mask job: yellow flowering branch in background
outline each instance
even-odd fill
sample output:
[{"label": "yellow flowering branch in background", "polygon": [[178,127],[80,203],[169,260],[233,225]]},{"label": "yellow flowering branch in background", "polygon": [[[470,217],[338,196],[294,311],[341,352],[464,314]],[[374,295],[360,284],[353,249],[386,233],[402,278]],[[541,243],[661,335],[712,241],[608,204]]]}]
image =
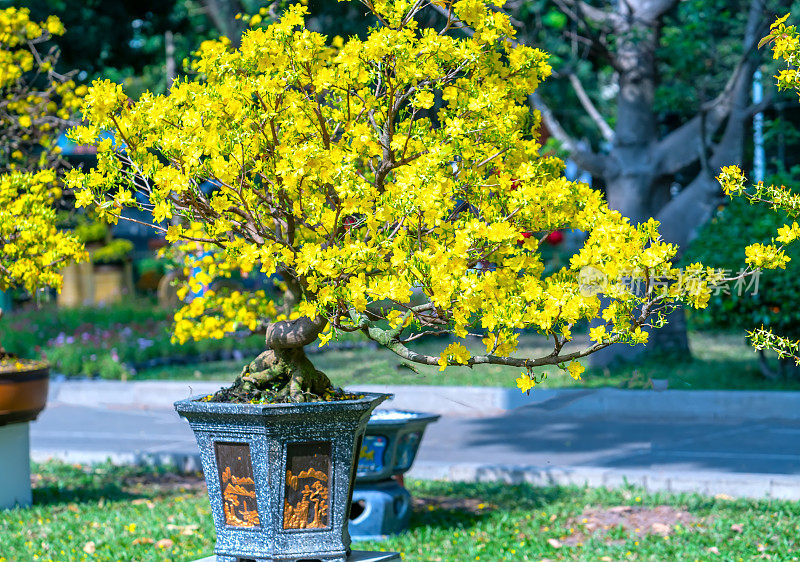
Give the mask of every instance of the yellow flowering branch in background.
[{"label": "yellow flowering branch in background", "polygon": [[59,160],[59,153],[55,138],[74,122],[69,121],[81,105],[86,86],[77,86],[70,76],[57,72],[58,51],[54,48],[42,49],[51,38],[65,33],[64,27],[57,17],[51,16],[42,22],[32,21],[28,8],[8,8],[0,11],[0,173],[19,171],[34,171],[51,166]]},{"label": "yellow flowering branch in background", "polygon": [[[737,166],[727,166],[722,169],[718,178],[726,195],[733,197],[743,197],[753,204],[764,204],[777,211],[784,211],[791,219],[800,216],[800,195],[793,192],[785,186],[765,185],[761,181],[755,185],[749,185],[743,171]],[[770,34],[762,39],[758,46],[772,44],[773,59],[785,61],[786,67],[776,76],[779,90],[795,90],[800,96],[800,75],[797,68],[800,63],[800,36],[795,25],[785,25],[790,14],[786,14],[771,25]],[[785,245],[792,243],[800,236],[800,225],[795,221],[779,228],[771,244],[756,243],[745,247],[746,261],[754,269],[768,269],[783,268],[790,259],[784,252]],[[794,358],[796,363],[800,366],[800,342],[794,341],[773,333],[769,328],[762,327],[748,332],[748,337],[756,350],[774,350],[780,358]]]},{"label": "yellow flowering branch in background", "polygon": [[0,291],[18,285],[32,293],[42,286],[49,286],[60,289],[62,280],[60,270],[72,260],[81,261],[87,257],[82,244],[72,232],[59,230],[55,225],[56,217],[54,203],[61,194],[59,188],[55,187],[55,172],[49,170],[36,173],[11,173],[0,176]]}]

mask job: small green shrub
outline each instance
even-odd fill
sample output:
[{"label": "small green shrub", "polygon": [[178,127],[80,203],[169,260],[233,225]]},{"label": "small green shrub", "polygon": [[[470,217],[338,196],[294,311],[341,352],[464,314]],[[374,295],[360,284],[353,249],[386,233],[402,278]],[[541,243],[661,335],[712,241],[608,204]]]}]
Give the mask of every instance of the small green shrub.
[{"label": "small green shrub", "polygon": [[130,255],[133,249],[133,243],[126,239],[114,239],[104,246],[97,249],[92,252],[91,256],[93,263],[100,264],[120,263],[126,260]]},{"label": "small green shrub", "polygon": [[74,231],[78,238],[84,243],[100,242],[105,240],[108,230],[107,224],[100,222],[82,222],[75,227]]}]

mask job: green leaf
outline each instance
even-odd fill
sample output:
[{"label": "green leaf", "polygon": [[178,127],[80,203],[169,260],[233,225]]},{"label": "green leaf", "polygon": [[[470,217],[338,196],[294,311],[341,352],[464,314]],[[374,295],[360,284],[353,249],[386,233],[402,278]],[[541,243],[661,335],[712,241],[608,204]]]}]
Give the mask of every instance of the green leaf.
[{"label": "green leaf", "polygon": [[567,16],[561,12],[556,10],[550,10],[543,18],[543,23],[547,26],[556,29],[562,29],[566,26],[567,22]]},{"label": "green leaf", "polygon": [[760,40],[758,44],[758,48],[760,49],[761,48],[765,45],[773,41],[774,37],[771,35],[767,35]]}]

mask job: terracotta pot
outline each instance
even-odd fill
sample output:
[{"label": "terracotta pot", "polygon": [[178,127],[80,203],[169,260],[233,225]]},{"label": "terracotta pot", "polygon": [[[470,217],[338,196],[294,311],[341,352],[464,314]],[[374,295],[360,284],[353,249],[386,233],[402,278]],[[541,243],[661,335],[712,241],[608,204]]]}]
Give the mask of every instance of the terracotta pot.
[{"label": "terracotta pot", "polygon": [[8,372],[0,372],[0,426],[12,423],[33,421],[44,408],[47,400],[49,376],[49,368],[38,365],[29,367],[24,366],[17,370]]}]

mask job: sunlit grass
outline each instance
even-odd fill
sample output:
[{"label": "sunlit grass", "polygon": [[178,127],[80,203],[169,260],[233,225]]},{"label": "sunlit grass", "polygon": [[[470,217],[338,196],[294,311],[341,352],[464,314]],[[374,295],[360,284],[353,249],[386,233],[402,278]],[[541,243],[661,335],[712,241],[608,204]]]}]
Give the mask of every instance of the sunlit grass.
[{"label": "sunlit grass", "polygon": [[[581,560],[798,560],[800,532],[800,502],[736,500],[723,496],[712,498],[690,495],[646,494],[634,488],[614,490],[555,487],[539,488],[499,483],[464,484],[412,481],[407,484],[416,501],[409,531],[380,543],[354,543],[354,549],[383,549],[402,552],[405,561],[458,562],[468,561]],[[103,466],[93,468],[50,463],[34,467],[35,490],[33,507],[0,512],[1,562],[42,561],[192,561],[211,554],[215,538],[206,491],[197,476],[179,477],[160,470]],[[647,528],[590,529],[587,512],[624,511],[633,523],[635,516],[651,514]],[[679,523],[657,514],[662,510],[684,512],[687,517]]]}]

